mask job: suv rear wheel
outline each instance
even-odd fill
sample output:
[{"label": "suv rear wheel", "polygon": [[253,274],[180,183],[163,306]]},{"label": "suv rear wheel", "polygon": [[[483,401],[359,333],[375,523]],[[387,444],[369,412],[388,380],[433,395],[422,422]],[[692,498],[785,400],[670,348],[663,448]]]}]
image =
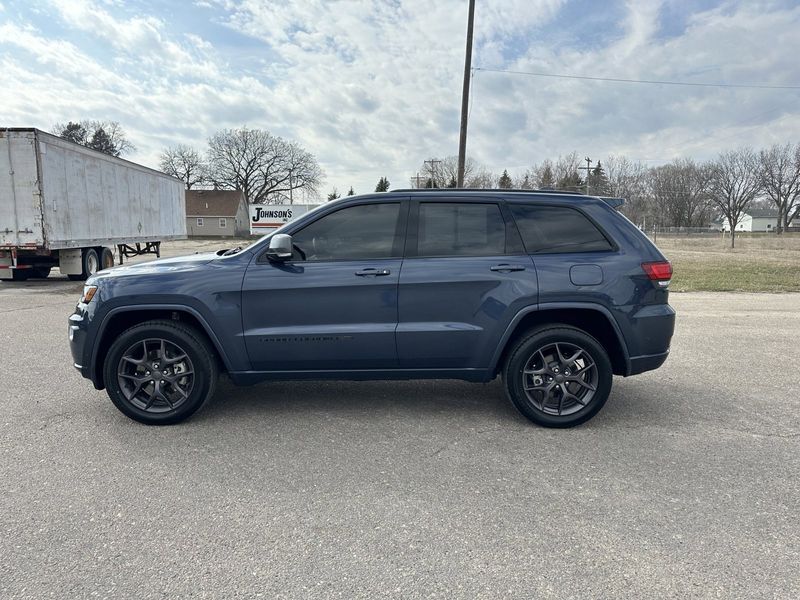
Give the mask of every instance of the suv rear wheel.
[{"label": "suv rear wheel", "polygon": [[109,348],[104,365],[104,376],[108,395],[119,410],[134,420],[150,425],[162,425],[178,423],[192,415],[213,395],[218,375],[218,368],[213,349],[201,333],[179,322],[158,320],[141,323],[123,332]]},{"label": "suv rear wheel", "polygon": [[508,396],[517,409],[527,418],[537,424],[548,427],[564,428],[578,425],[588,420],[598,413],[605,403],[610,393],[613,377],[611,364],[607,352],[597,340],[583,331],[569,326],[551,326],[531,332],[520,340],[511,351],[504,367],[503,378]]}]

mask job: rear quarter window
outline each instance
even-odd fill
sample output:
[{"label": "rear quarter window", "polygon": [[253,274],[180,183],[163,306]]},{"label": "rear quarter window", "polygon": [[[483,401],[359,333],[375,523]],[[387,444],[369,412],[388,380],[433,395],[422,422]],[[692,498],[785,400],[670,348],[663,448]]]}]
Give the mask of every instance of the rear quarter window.
[{"label": "rear quarter window", "polygon": [[565,207],[511,204],[509,206],[522,238],[527,252],[531,254],[593,252],[610,251],[614,247],[605,236],[587,217],[577,210]]}]

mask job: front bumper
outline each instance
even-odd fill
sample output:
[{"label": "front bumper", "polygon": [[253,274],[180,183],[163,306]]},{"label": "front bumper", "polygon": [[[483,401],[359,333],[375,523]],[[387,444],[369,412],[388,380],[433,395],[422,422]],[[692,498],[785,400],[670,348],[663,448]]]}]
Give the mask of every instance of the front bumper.
[{"label": "front bumper", "polygon": [[73,366],[80,372],[83,377],[91,379],[91,374],[89,371],[88,361],[85,356],[85,351],[87,334],[85,312],[81,309],[79,304],[74,313],[69,317],[68,332],[69,344],[73,362]]}]

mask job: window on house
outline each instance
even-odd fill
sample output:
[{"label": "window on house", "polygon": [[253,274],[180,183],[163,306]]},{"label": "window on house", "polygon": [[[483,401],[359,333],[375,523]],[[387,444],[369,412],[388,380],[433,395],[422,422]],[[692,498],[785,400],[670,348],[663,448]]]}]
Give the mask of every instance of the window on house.
[{"label": "window on house", "polygon": [[198,227],[202,227],[204,224],[204,222],[203,218],[197,218],[196,220],[196,224]]},{"label": "window on house", "polygon": [[220,218],[219,221],[219,227],[223,229],[225,229],[227,226],[227,222],[226,218]]}]

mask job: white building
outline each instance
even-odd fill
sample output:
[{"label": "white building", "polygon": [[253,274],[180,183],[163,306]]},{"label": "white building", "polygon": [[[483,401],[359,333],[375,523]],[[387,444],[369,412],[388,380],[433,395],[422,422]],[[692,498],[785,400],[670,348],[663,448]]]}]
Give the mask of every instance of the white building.
[{"label": "white building", "polygon": [[[773,231],[777,228],[778,218],[777,211],[770,209],[751,209],[742,214],[739,222],[736,227],[736,231],[753,232],[769,232]],[[722,227],[722,231],[729,231],[730,227],[727,220],[723,220]]]}]

